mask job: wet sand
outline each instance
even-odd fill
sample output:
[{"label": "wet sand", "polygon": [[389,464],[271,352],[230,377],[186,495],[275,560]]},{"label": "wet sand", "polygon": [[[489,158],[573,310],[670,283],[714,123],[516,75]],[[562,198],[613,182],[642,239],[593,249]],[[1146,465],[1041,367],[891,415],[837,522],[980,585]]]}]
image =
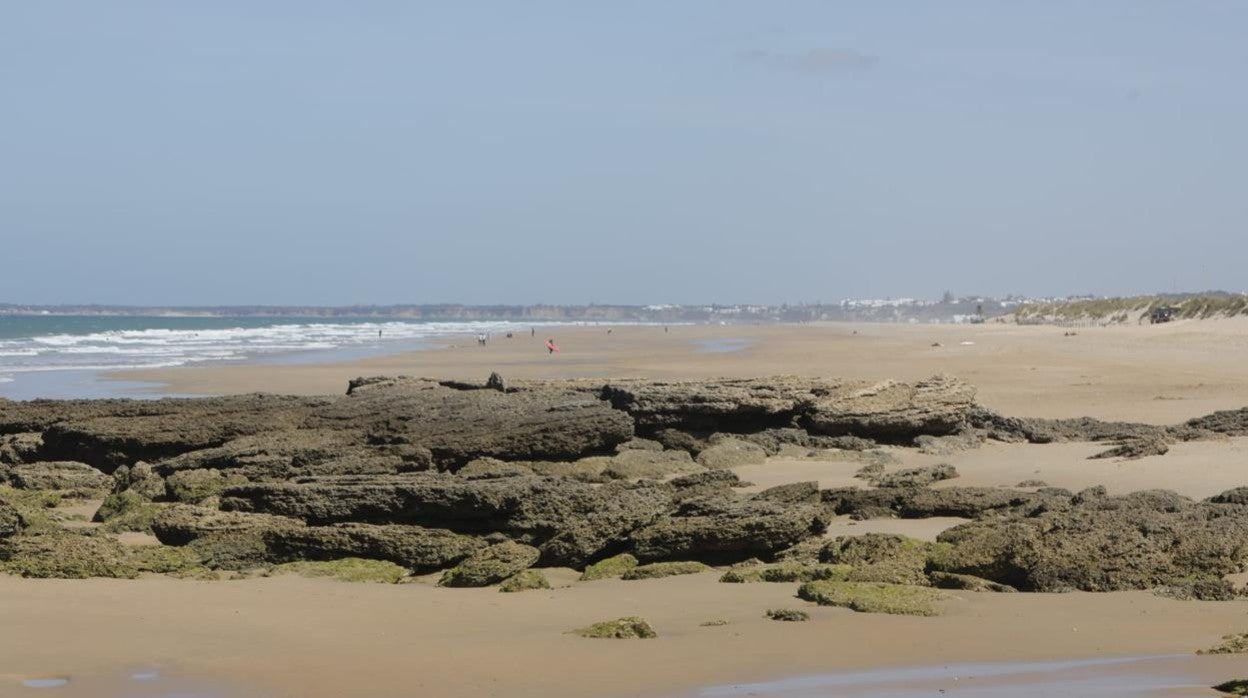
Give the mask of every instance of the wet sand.
[{"label": "wet sand", "polygon": [[[425,581],[397,586],[361,585],[287,577],[217,583],[155,578],[135,580],[26,580],[0,576],[0,627],[22,630],[0,634],[0,696],[28,694],[18,681],[23,677],[68,675],[74,680],[56,695],[109,695],[79,687],[138,665],[164,666],[171,675],[227,687],[218,695],[311,696],[689,696],[709,687],[831,673],[968,663],[1031,662],[1189,654],[1228,633],[1248,631],[1248,602],[1179,602],[1140,592],[1104,594],[955,594],[944,616],[930,618],[872,615],[806,605],[794,598],[795,584],[720,585],[715,574],[632,582],[610,580],[578,584],[569,572],[555,575],[557,589],[504,595],[493,589],[439,589]],[[340,393],[351,376],[392,373],[481,380],[493,369],[510,378],[608,376],[703,377],[790,373],[877,379],[913,379],[947,371],[979,386],[981,402],[1008,414],[1060,417],[1081,416],[1169,423],[1248,403],[1248,322],[1223,321],[1083,330],[1068,338],[1060,328],[997,326],[850,326],[614,328],[563,329],[557,337],[564,353],[548,357],[537,338],[496,339],[484,350],[470,344],[338,365],[236,366],[141,372],[124,378],[166,382],[178,393],[248,392]],[[993,445],[938,457],[890,447],[899,467],[948,461],[962,474],[948,485],[1014,485],[1029,478],[1072,489],[1102,484],[1115,493],[1163,486],[1197,498],[1248,482],[1243,465],[1247,439],[1177,444],[1169,455],[1133,461],[1087,460],[1097,444]],[[826,487],[852,483],[861,462],[779,458],[737,471],[757,488],[813,478]],[[643,615],[661,635],[648,641],[594,641],[564,634],[569,629],[621,615]],[[828,535],[884,530],[930,539],[959,519],[854,522],[836,521]],[[1196,683],[1248,676],[1248,657],[1201,659]],[[768,607],[807,608],[813,617],[809,623],[778,623],[762,617]],[[1122,675],[1148,670],[1142,664],[1123,664]],[[703,628],[700,623],[721,618],[729,625]],[[1182,695],[1209,695],[1188,687]]]},{"label": "wet sand", "polygon": [[[285,577],[229,582],[201,582],[170,579],[47,581],[0,577],[0,617],[6,629],[22,628],[0,636],[0,674],[14,679],[0,688],[0,695],[25,695],[17,679],[34,676],[68,676],[72,683],[55,694],[110,698],[110,694],[75,689],[134,666],[166,667],[169,675],[221,685],[221,696],[549,696],[695,696],[702,687],[780,679],[796,675],[955,663],[1046,661],[1187,653],[1248,626],[1248,602],[1179,602],[1140,592],[1105,594],[957,594],[944,616],[929,618],[859,614],[842,609],[810,607],[810,623],[779,623],[762,617],[767,608],[798,605],[792,584],[727,585],[710,574],[634,582],[607,580],[505,596],[493,589],[440,589],[427,584],[371,585]],[[661,636],[653,641],[585,640],[563,632],[596,620],[630,614],[646,616]],[[1248,674],[1248,657],[1217,657],[1216,679]],[[726,627],[699,627],[699,622],[728,619]]]}]

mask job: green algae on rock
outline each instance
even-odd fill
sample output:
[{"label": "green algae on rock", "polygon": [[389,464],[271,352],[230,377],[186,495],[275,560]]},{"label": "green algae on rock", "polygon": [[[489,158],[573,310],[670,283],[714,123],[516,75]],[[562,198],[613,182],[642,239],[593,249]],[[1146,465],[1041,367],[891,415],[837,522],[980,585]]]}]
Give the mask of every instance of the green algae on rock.
[{"label": "green algae on rock", "polygon": [[822,580],[847,580],[852,569],[849,565],[822,564],[778,563],[769,565],[757,565],[738,567],[730,570],[722,575],[718,581],[725,583],[748,583],[763,582],[780,583],[803,582]]},{"label": "green algae on rock", "polygon": [[657,634],[647,621],[639,617],[631,616],[596,623],[569,632],[586,638],[605,639],[649,639],[656,638]]},{"label": "green algae on rock", "polygon": [[795,609],[784,608],[778,609],[769,609],[765,614],[767,618],[778,621],[795,622],[802,622],[807,621],[811,618],[807,612]]},{"label": "green algae on rock", "polygon": [[387,561],[355,558],[342,558],[337,560],[321,561],[298,561],[277,565],[270,569],[270,574],[295,574],[300,576],[316,578],[328,578],[348,582],[363,582],[397,584],[408,576],[406,568]]},{"label": "green algae on rock", "polygon": [[461,562],[455,567],[444,572],[439,582],[439,586],[452,587],[482,587],[498,583],[528,568],[538,561],[540,553],[536,548],[511,541],[506,541],[477,551]]},{"label": "green algae on rock", "polygon": [[814,581],[805,583],[799,588],[798,597],[822,605],[848,608],[857,612],[928,616],[940,615],[938,603],[950,598],[948,594],[929,588],[919,586],[869,582]]},{"label": "green algae on rock", "polygon": [[511,593],[529,590],[550,589],[551,585],[544,574],[540,571],[535,569],[528,569],[520,572],[504,580],[499,587],[499,592]]},{"label": "green algae on rock", "polygon": [[624,573],[621,578],[625,580],[637,580],[654,579],[672,576],[695,574],[711,570],[712,568],[700,562],[691,561],[683,562],[660,562],[637,566]]},{"label": "green algae on rock", "polygon": [[610,578],[617,578],[636,567],[639,563],[636,557],[628,553],[622,553],[591,564],[585,568],[580,578],[581,581],[589,581]]},{"label": "green algae on rock", "polygon": [[63,531],[25,535],[6,539],[0,547],[0,570],[25,577],[79,579],[95,577],[118,578],[135,578],[141,570],[123,545],[108,537]]}]

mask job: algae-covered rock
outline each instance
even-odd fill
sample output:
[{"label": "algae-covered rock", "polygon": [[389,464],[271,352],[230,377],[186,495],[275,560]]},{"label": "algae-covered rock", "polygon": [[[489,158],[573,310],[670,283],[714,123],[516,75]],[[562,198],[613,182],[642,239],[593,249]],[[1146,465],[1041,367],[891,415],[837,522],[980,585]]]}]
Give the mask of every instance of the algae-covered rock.
[{"label": "algae-covered rock", "polygon": [[941,572],[933,572],[928,575],[932,585],[938,588],[982,592],[1011,593],[1018,591],[1014,588],[1004,584],[969,575],[964,575]]},{"label": "algae-covered rock", "polygon": [[732,438],[724,438],[699,452],[696,459],[698,463],[708,468],[721,469],[764,463],[766,459],[766,452],[761,446],[744,440]]},{"label": "algae-covered rock", "polygon": [[685,451],[661,451],[634,449],[628,449],[609,459],[603,474],[612,479],[663,479],[673,476],[691,474],[703,471],[705,467],[694,462]]},{"label": "algae-covered rock", "polygon": [[886,582],[892,584],[927,585],[928,581],[925,571],[929,546],[925,542],[895,534],[869,533],[858,536],[840,536],[827,545],[820,554],[820,560],[824,562],[852,566],[849,580],[867,582]]},{"label": "algae-covered rock", "polygon": [[621,553],[587,566],[580,577],[581,581],[589,581],[608,578],[617,578],[636,567],[639,563],[636,557],[628,553]]},{"label": "algae-covered rock", "polygon": [[729,563],[755,557],[766,558],[824,530],[827,523],[825,510],[820,506],[809,505],[797,506],[757,500],[731,501],[703,501],[686,515],[667,517],[632,533],[633,551],[641,560],[700,559],[710,561]]},{"label": "algae-covered rock", "polygon": [[807,621],[811,618],[807,612],[795,609],[784,608],[778,609],[770,609],[765,613],[766,617],[772,620],[790,622],[802,622]]},{"label": "algae-covered rock", "polygon": [[528,569],[520,572],[504,580],[499,587],[499,591],[507,593],[541,589],[550,589],[551,585],[543,573],[535,569]]},{"label": "algae-covered rock", "polygon": [[700,573],[713,569],[701,562],[688,561],[684,562],[662,562],[640,565],[629,570],[620,577],[625,580],[640,580],[661,578],[665,577]]},{"label": "algae-covered rock", "polygon": [[1177,600],[1230,601],[1237,597],[1235,587],[1229,580],[1213,577],[1196,577],[1175,579],[1153,590],[1156,595]]},{"label": "algae-covered rock", "polygon": [[103,522],[105,531],[114,532],[132,531],[137,532],[150,532],[154,522],[166,505],[152,503],[130,490],[109,494],[97,510],[93,518],[97,522]]},{"label": "algae-covered rock", "polygon": [[853,568],[847,565],[821,564],[806,564],[789,562],[766,565],[744,566],[730,570],[720,577],[719,581],[723,583],[746,583],[761,582],[782,583],[803,582],[819,580],[847,580]]},{"label": "algae-covered rock", "polygon": [[407,577],[407,569],[388,561],[357,558],[342,558],[337,560],[315,561],[297,561],[276,565],[270,570],[270,574],[294,574],[305,577],[326,578],[349,582],[365,582],[395,584]]},{"label": "algae-covered rock", "polygon": [[26,577],[79,579],[94,577],[133,578],[141,571],[123,545],[110,538],[64,531],[27,535],[9,538],[0,543],[0,570]]},{"label": "algae-covered rock", "polygon": [[460,562],[487,545],[483,539],[449,531],[402,524],[384,525],[353,523],[343,523],[327,526],[308,527],[297,525],[272,526],[262,534],[273,560],[329,560],[341,558],[362,558],[388,561],[417,572],[445,569]]},{"label": "algae-covered rock", "polygon": [[716,619],[699,623],[699,627],[720,627],[725,626],[730,624],[730,622],[726,620],[722,619]]},{"label": "algae-covered rock", "polygon": [[191,469],[174,472],[165,479],[167,496],[170,500],[192,504],[201,502],[207,498],[219,495],[228,487],[249,482],[246,477],[238,473],[212,469]]},{"label": "algae-covered rock", "polygon": [[505,462],[494,458],[487,457],[475,459],[456,471],[457,476],[469,479],[489,479],[530,475],[534,474],[533,470],[525,464]]},{"label": "algae-covered rock", "polygon": [[803,584],[798,591],[799,598],[822,605],[844,607],[858,612],[929,616],[939,615],[940,611],[938,604],[948,598],[947,594],[927,587],[871,582],[814,581]]},{"label": "algae-covered rock", "polygon": [[83,497],[97,496],[110,489],[113,483],[112,478],[87,464],[69,461],[27,463],[10,466],[7,471],[8,482],[15,488],[26,490],[56,490],[66,492],[72,496]]},{"label": "algae-covered rock", "polygon": [[20,511],[19,508],[0,498],[0,538],[4,538],[15,535],[23,531],[27,527],[27,523]]},{"label": "algae-covered rock", "polygon": [[871,482],[878,487],[925,487],[934,483],[958,477],[958,473],[955,467],[949,464],[939,464],[937,465],[902,469],[891,473],[881,473],[870,478]]},{"label": "algae-covered rock", "polygon": [[656,440],[649,439],[638,437],[617,445],[616,452],[619,453],[630,450],[655,451],[663,451],[664,447],[662,443]]},{"label": "algae-covered rock", "polygon": [[600,639],[647,639],[656,638],[657,634],[647,621],[639,617],[624,617],[596,623],[570,632],[582,637]]},{"label": "algae-covered rock", "polygon": [[[1074,496],[1065,507],[1045,507],[1029,515],[988,517],[943,531],[937,540],[949,546],[942,555],[931,560],[933,570],[978,576],[1028,591],[1106,591],[1155,588],[1161,586],[1182,587],[1192,580],[1213,579],[1238,571],[1248,558],[1248,522],[1243,504],[1197,503],[1167,491],[1143,491],[1121,496],[1109,496],[1091,489]],[[1218,582],[1210,582],[1193,591],[1221,594]]]},{"label": "algae-covered rock", "polygon": [[1196,651],[1200,655],[1237,654],[1248,653],[1248,633],[1225,634],[1222,638],[1222,642],[1209,648]]},{"label": "algae-covered rock", "polygon": [[483,549],[473,554],[442,575],[438,585],[449,587],[482,587],[500,582],[528,568],[538,561],[541,553],[536,548],[510,541],[506,541]]},{"label": "algae-covered rock", "polygon": [[182,547],[158,545],[128,548],[127,552],[131,561],[139,571],[182,576],[193,576],[194,571],[202,568],[200,555],[194,550],[188,547]]},{"label": "algae-covered rock", "polygon": [[95,513],[93,519],[97,522],[105,522],[123,515],[140,509],[143,505],[148,504],[149,500],[129,490],[111,494],[105,498]]},{"label": "algae-covered rock", "polygon": [[114,486],[114,491],[129,491],[145,499],[156,499],[164,496],[166,492],[166,484],[164,479],[154,471],[151,465],[145,462],[139,462],[129,466],[121,466],[113,472]]}]

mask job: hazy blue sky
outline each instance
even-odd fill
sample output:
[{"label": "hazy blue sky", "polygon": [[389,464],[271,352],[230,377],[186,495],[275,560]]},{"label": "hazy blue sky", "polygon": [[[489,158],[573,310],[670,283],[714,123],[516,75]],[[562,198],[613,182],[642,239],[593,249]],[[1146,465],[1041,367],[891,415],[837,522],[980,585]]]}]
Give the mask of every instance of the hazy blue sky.
[{"label": "hazy blue sky", "polygon": [[0,301],[138,303],[570,302],[771,302],[955,293],[1116,293],[1213,287],[1243,290],[1248,252],[1248,1],[833,2],[733,1],[569,2],[6,1],[0,3]]}]

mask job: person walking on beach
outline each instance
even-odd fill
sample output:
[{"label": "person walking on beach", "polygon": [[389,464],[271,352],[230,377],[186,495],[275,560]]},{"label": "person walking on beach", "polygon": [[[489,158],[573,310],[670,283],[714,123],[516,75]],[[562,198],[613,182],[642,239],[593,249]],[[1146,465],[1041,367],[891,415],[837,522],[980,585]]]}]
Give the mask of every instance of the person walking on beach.
[{"label": "person walking on beach", "polygon": [[554,342],[553,338],[548,338],[545,343],[545,345],[548,350],[548,354],[556,353],[560,351],[558,346]]}]

